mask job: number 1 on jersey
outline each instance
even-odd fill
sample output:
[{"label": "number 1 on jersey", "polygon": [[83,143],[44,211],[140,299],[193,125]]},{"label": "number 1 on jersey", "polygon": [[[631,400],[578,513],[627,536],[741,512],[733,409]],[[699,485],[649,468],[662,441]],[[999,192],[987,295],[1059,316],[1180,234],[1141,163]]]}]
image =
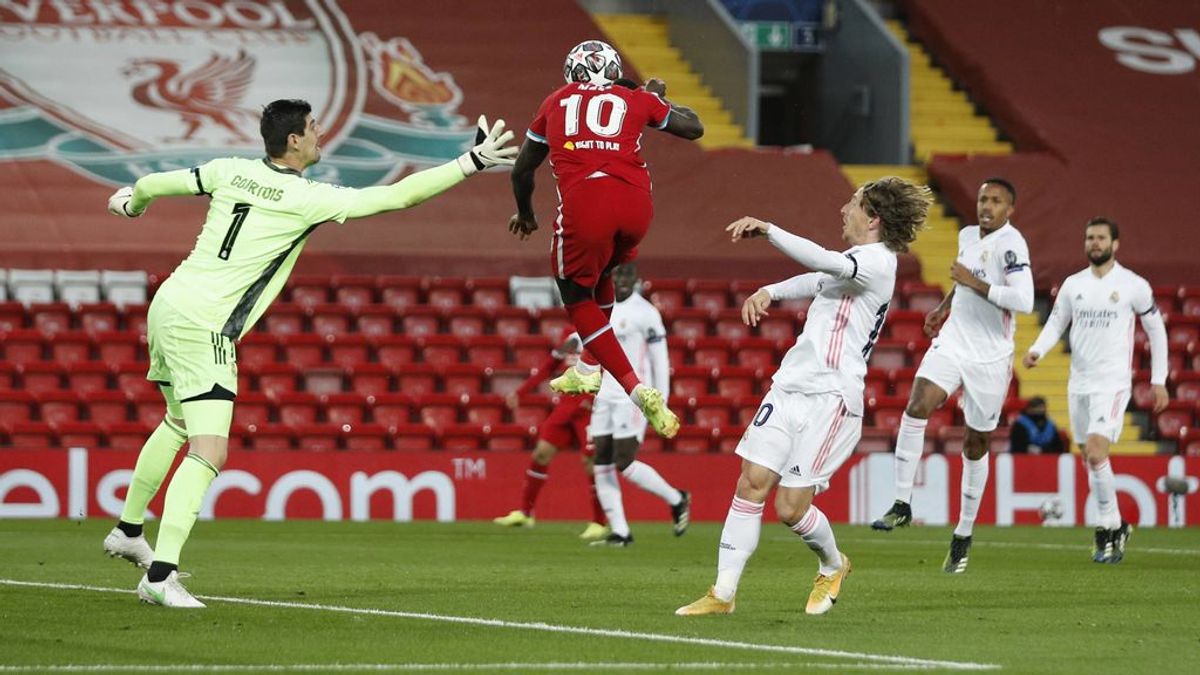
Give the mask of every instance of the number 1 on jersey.
[{"label": "number 1 on jersey", "polygon": [[[596,135],[604,137],[611,137],[619,134],[627,109],[627,104],[625,100],[618,96],[611,94],[602,94],[589,99],[585,117],[585,121],[589,130]],[[565,125],[565,136],[576,136],[579,131],[579,123],[582,94],[574,94],[560,100],[560,107],[566,108]],[[602,123],[600,118],[606,103],[611,104],[607,122]]]},{"label": "number 1 on jersey", "polygon": [[219,252],[218,257],[223,260],[228,260],[231,252],[232,247],[250,210],[250,205],[247,203],[236,203],[232,210],[234,217],[229,229],[226,234]]}]

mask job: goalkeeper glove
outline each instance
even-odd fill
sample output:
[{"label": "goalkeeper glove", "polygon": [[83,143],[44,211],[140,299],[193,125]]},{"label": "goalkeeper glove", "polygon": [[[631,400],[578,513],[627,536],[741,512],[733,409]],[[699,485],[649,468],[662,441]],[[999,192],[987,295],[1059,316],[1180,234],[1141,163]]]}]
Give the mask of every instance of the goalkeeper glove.
[{"label": "goalkeeper glove", "polygon": [[133,196],[134,188],[130,186],[125,186],[116,191],[108,200],[108,211],[114,215],[130,218],[135,218],[141,215],[141,212],[132,212],[129,206]]},{"label": "goalkeeper glove", "polygon": [[505,145],[514,138],[512,130],[505,131],[505,122],[501,119],[489,128],[486,117],[481,115],[478,120],[474,145],[471,150],[457,158],[457,163],[465,176],[470,176],[481,170],[498,165],[513,165],[520,148]]}]

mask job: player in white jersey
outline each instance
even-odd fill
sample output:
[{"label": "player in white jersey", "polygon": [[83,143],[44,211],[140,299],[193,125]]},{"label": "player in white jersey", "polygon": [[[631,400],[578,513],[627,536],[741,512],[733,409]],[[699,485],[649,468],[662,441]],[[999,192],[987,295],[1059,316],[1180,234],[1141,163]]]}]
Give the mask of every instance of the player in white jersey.
[{"label": "player in white jersey", "polygon": [[[143,602],[174,607],[205,607],[180,584],[177,565],[205,494],[225,462],[237,383],[235,340],[247,333],[281,290],[308,236],[322,223],[344,221],[413,206],[431,198],[489,166],[513,163],[517,148],[504,146],[512,137],[500,120],[491,128],[481,116],[474,147],[449,163],[415,173],[392,185],[350,189],[305,179],[301,172],[320,160],[322,129],[304,100],[276,100],[264,108],[259,126],[267,155],[259,159],[218,158],[193,168],[149,174],[111,196],[107,207],[115,216],[140,217],[157,197],[193,195],[209,197],[208,214],[192,252],[158,289],[148,311],[148,379],[157,383],[165,399],[165,417],[143,446],[134,469],[119,522],[102,543],[106,552],[148,569],[136,591]],[[156,548],[152,551],[142,533],[146,506],[158,490],[184,442],[190,446],[167,488]]]},{"label": "player in white jersey", "polygon": [[1115,254],[1119,248],[1119,227],[1109,218],[1092,218],[1085,227],[1085,251],[1089,267],[1068,277],[1060,286],[1055,304],[1041,333],[1022,361],[1030,369],[1057,343],[1066,327],[1070,324],[1071,368],[1068,384],[1068,397],[1072,434],[1082,452],[1088,468],[1090,489],[1098,507],[1099,517],[1094,537],[1093,562],[1120,563],[1132,528],[1121,517],[1116,496],[1114,476],[1109,457],[1109,446],[1119,439],[1131,391],[1135,315],[1139,319],[1150,341],[1151,373],[1155,414],[1164,409],[1170,401],[1165,385],[1167,374],[1167,333],[1148,281],[1116,262]]},{"label": "player in white jersey", "polygon": [[1009,221],[1015,207],[1016,189],[1004,178],[989,178],[980,186],[977,202],[978,225],[966,227],[959,232],[958,258],[950,270],[954,286],[941,304],[927,315],[924,329],[934,339],[917,371],[912,391],[900,425],[895,452],[896,474],[895,502],[889,511],[871,525],[876,530],[889,530],[911,523],[911,499],[914,477],[924,449],[925,428],[930,415],[961,387],[963,391],[962,403],[967,429],[963,450],[962,498],[959,518],[943,568],[948,573],[960,573],[966,570],[974,523],[987,482],[990,434],[998,424],[1011,379],[1015,312],[1030,312],[1033,308],[1034,292],[1027,242]]},{"label": "player in white jersey", "polygon": [[906,250],[925,220],[930,202],[929,191],[892,176],[864,184],[841,209],[843,239],[852,247],[843,252],[829,251],[810,241],[753,218],[743,218],[728,227],[734,240],[765,235],[771,243],[812,272],[760,289],[745,301],[742,311],[744,323],[755,326],[773,300],[813,297],[803,331],[783,360],[770,389],[735,451],[743,460],[735,494],[719,541],[717,581],[705,596],[676,610],[678,616],[733,613],[739,579],[759,540],[765,499],[776,486],[775,508],[781,521],[804,541],[819,559],[819,570],[806,606],[807,614],[823,614],[832,607],[851,568],[849,559],[838,550],[828,519],[812,502],[816,494],[827,488],[831,477],[853,450],[861,435],[864,382],[868,357],[882,329],[895,285],[898,253]]},{"label": "player in white jersey", "polygon": [[[640,409],[626,393],[617,379],[605,370],[600,389],[594,402],[589,434],[595,447],[594,478],[597,494],[611,529],[607,537],[591,544],[605,546],[629,546],[633,539],[624,511],[618,472],[632,483],[661,498],[671,507],[674,534],[679,537],[686,531],[690,518],[690,494],[672,486],[651,466],[637,459],[637,452],[644,439],[647,421]],[[611,274],[615,295],[610,324],[638,379],[663,392],[669,391],[669,361],[665,327],[659,310],[636,291],[638,272],[635,264],[628,263],[615,268]]]}]

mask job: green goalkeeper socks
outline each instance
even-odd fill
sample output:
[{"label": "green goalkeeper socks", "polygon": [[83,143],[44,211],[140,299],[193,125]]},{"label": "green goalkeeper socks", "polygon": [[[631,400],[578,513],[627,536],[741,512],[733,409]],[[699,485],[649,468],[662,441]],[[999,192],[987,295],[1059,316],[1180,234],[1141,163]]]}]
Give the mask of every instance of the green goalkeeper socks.
[{"label": "green goalkeeper socks", "polygon": [[194,453],[189,453],[176,471],[167,489],[164,511],[155,548],[155,561],[178,565],[181,550],[188,537],[196,519],[206,491],[219,472],[212,464]]},{"label": "green goalkeeper socks", "polygon": [[140,526],[144,521],[146,507],[158,490],[174,461],[175,455],[187,440],[186,432],[164,417],[162,421],[146,441],[137,459],[120,518],[121,522]]}]

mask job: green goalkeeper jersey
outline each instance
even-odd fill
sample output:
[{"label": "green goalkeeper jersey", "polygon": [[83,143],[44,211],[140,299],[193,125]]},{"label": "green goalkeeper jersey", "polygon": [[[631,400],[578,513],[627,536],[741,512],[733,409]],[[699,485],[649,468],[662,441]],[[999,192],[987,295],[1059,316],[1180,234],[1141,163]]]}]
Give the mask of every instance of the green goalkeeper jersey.
[{"label": "green goalkeeper jersey", "polygon": [[142,212],[154,197],[184,194],[209,195],[211,199],[205,222],[192,250],[159,289],[155,299],[162,298],[190,320],[211,331],[236,339],[247,333],[282,289],[309,235],[323,222],[343,223],[347,219],[415,205],[463,180],[463,173],[453,162],[415,174],[393,185],[354,189],[306,179],[297,171],[280,166],[266,159],[222,158],[191,169],[152,174],[137,181],[131,206],[134,212]]}]

